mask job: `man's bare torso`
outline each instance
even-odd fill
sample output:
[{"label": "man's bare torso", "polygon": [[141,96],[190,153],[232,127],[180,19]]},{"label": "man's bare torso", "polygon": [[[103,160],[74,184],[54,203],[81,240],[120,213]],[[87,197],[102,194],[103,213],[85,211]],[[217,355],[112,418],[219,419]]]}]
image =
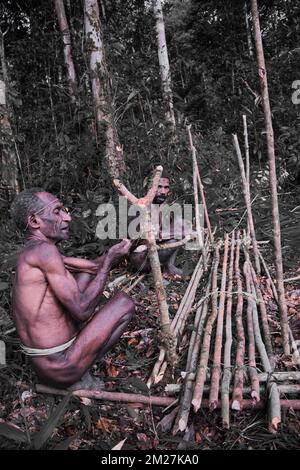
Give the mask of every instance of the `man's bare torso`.
[{"label": "man's bare torso", "polygon": [[17,330],[22,343],[26,346],[34,348],[50,348],[65,343],[77,333],[78,327],[73,319],[56,297],[48,283],[45,275],[38,266],[39,257],[40,257],[47,244],[43,242],[25,246],[18,258],[13,290],[13,297],[14,301],[13,310],[13,314]]}]

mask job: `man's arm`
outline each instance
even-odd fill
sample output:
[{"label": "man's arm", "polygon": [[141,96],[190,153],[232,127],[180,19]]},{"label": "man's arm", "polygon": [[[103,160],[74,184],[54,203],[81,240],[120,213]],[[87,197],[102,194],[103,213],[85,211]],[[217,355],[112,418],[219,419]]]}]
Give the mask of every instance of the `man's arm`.
[{"label": "man's arm", "polygon": [[87,273],[92,275],[96,275],[99,269],[99,268],[103,263],[106,255],[104,255],[94,260],[89,260],[81,258],[70,257],[62,256],[62,258],[64,265],[68,271],[76,273]]},{"label": "man's arm", "polygon": [[54,294],[70,313],[77,321],[85,321],[90,318],[99,302],[99,298],[103,292],[108,275],[113,262],[128,253],[130,247],[130,243],[127,239],[110,249],[98,269],[98,272],[85,289],[81,291],[75,279],[66,269],[61,255],[55,245],[43,244],[40,249],[40,251],[36,265],[42,270],[49,283]]}]

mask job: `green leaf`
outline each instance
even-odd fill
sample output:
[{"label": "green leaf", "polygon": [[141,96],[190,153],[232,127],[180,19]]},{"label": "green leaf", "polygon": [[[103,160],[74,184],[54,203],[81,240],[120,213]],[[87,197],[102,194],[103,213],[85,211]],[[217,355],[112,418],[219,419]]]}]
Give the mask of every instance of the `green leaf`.
[{"label": "green leaf", "polygon": [[71,394],[69,394],[63,398],[60,403],[55,410],[48,420],[38,433],[34,436],[33,440],[33,444],[35,449],[40,449],[51,435],[54,429],[57,425],[63,415],[70,400]]},{"label": "green leaf", "polygon": [[53,449],[54,450],[68,450],[70,444],[82,434],[82,432],[80,432],[74,435],[69,437],[56,445]]},{"label": "green leaf", "polygon": [[25,433],[21,430],[14,427],[5,423],[0,423],[0,435],[1,435],[9,439],[13,439],[14,441],[21,442],[27,442],[27,437]]},{"label": "green leaf", "polygon": [[5,290],[9,288],[9,283],[7,282],[0,282],[0,291],[1,291]]},{"label": "green leaf", "polygon": [[137,389],[143,392],[144,394],[149,395],[149,389],[147,385],[141,380],[137,377],[130,377],[127,381],[127,383],[131,385]]}]

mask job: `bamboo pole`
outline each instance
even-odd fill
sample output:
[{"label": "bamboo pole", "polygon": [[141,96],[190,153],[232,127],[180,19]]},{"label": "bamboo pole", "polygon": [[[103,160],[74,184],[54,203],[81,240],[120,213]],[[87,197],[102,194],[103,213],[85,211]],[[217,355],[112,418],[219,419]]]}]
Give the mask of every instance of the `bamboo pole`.
[{"label": "bamboo pole", "polygon": [[220,245],[219,241],[215,247],[213,270],[212,277],[212,296],[211,300],[212,306],[212,310],[207,322],[204,335],[198,369],[195,381],[195,385],[193,394],[192,403],[195,412],[197,412],[201,405],[202,398],[203,392],[203,388],[206,377],[208,360],[209,358],[210,345],[213,326],[216,320],[218,312],[217,310],[218,292],[217,276],[220,256],[219,253]]},{"label": "bamboo pole", "polygon": [[272,367],[276,366],[275,365],[275,359],[271,339],[270,331],[269,327],[266,307],[258,281],[253,267],[250,261],[249,265],[255,289],[256,295],[257,300],[258,298],[260,312],[261,314],[260,318],[261,318],[263,332],[264,336],[264,340],[269,359]]},{"label": "bamboo pole", "polygon": [[217,329],[216,330],[215,345],[211,378],[211,390],[209,398],[210,404],[210,409],[213,411],[218,400],[219,391],[219,387],[221,372],[221,360],[222,348],[223,330],[224,314],[225,302],[226,280],[227,269],[228,259],[228,249],[229,237],[227,233],[225,236],[224,247],[223,266],[222,271],[221,288],[218,309]]},{"label": "bamboo pole", "polygon": [[[276,383],[271,380],[268,383],[269,405],[268,409],[269,417],[269,428],[270,432],[276,432],[278,425],[281,421],[280,399],[278,389]],[[264,370],[269,374],[272,374],[273,371],[261,336],[259,324],[257,308],[254,298],[252,302],[253,310],[252,309],[253,317],[253,323],[255,339],[256,344],[259,351],[263,366]],[[255,298],[255,289],[251,274],[249,264],[248,266],[250,283],[253,297]]]},{"label": "bamboo pole", "polygon": [[257,274],[260,274],[260,264],[257,244],[254,226],[251,203],[248,184],[246,178],[244,165],[241,152],[237,135],[233,133],[233,141],[237,156],[239,166],[242,179],[243,191],[245,203],[247,210],[247,217],[249,225],[250,232],[252,239],[253,249],[254,253],[255,263]]},{"label": "bamboo pole", "polygon": [[231,238],[231,244],[230,257],[228,279],[227,295],[226,314],[226,339],[224,349],[224,370],[221,389],[221,401],[222,405],[221,408],[223,427],[229,429],[230,425],[229,397],[229,389],[232,375],[231,370],[231,358],[232,336],[232,297],[233,275],[234,256],[235,240],[235,232],[233,231]]},{"label": "bamboo pole", "polygon": [[246,260],[250,269],[250,275],[252,276],[252,280],[254,284],[256,294],[255,298],[258,299],[259,307],[261,315],[262,328],[263,330],[265,344],[268,355],[272,368],[274,368],[276,362],[275,357],[273,351],[269,326],[268,321],[266,306],[263,297],[258,281],[255,271],[252,265],[247,247],[245,243],[243,243],[243,248]]},{"label": "bamboo pole", "polygon": [[204,303],[198,308],[195,316],[194,327],[191,337],[188,354],[186,370],[186,375],[183,387],[183,391],[178,412],[173,429],[173,435],[179,431],[183,431],[186,429],[191,406],[191,402],[193,393],[193,388],[198,357],[203,334],[204,326],[207,316],[209,299],[208,297],[211,287],[212,277],[210,276],[205,293],[206,299]]},{"label": "bamboo pole", "polygon": [[268,158],[269,166],[269,176],[272,206],[273,237],[274,245],[277,286],[279,302],[280,321],[282,332],[284,355],[290,355],[287,308],[284,289],[281,241],[280,216],[279,213],[277,187],[276,164],[274,146],[274,136],[273,131],[271,110],[269,97],[268,86],[267,73],[264,56],[257,0],[251,0],[251,6],[258,66],[261,90],[262,102],[264,111]]},{"label": "bamboo pole", "polygon": [[235,266],[235,277],[237,286],[237,290],[238,294],[237,298],[236,317],[235,315],[236,323],[237,337],[236,360],[236,368],[234,376],[234,389],[232,397],[232,409],[237,410],[241,410],[241,404],[243,397],[244,369],[245,342],[245,338],[242,318],[243,308],[243,293],[241,277],[239,266],[240,256],[240,247],[241,243],[240,236],[240,232],[238,232],[237,237],[236,251]]},{"label": "bamboo pole", "polygon": [[199,200],[198,193],[197,176],[196,167],[197,169],[196,150],[193,144],[190,128],[190,126],[187,126],[188,133],[190,141],[190,146],[192,155],[193,169],[193,183],[194,197],[195,209],[196,229],[199,246],[202,247],[203,259],[205,270],[207,269],[206,262],[206,256],[205,249],[203,241],[202,232],[200,223]]},{"label": "bamboo pole", "polygon": [[[259,383],[257,371],[256,367],[255,350],[255,342],[253,326],[252,309],[252,300],[249,295],[247,303],[247,319],[248,341],[248,364],[249,362],[248,370],[250,378],[251,386],[251,395],[254,401],[259,401],[260,399]],[[252,291],[249,277],[248,262],[247,257],[243,269],[244,275],[246,282],[246,289],[249,294],[252,295]],[[246,258],[246,252],[245,255]]]},{"label": "bamboo pole", "polygon": [[206,201],[204,190],[197,161],[196,156],[196,150],[193,144],[193,140],[191,132],[191,125],[187,126],[187,130],[189,139],[190,147],[192,151],[195,170],[199,187],[201,199],[203,205],[206,224],[209,236],[211,243],[214,239],[214,237],[212,232],[211,227],[208,211]]},{"label": "bamboo pole", "polygon": [[242,115],[243,119],[244,137],[245,154],[246,170],[246,178],[248,185],[248,189],[250,195],[250,165],[249,146],[248,136],[247,123],[247,119],[246,115]]}]

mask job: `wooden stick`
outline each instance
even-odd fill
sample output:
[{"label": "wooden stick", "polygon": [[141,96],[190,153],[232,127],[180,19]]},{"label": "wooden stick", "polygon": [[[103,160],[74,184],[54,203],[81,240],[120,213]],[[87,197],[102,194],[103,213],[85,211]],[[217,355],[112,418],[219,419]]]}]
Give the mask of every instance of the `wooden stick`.
[{"label": "wooden stick", "polygon": [[193,156],[194,167],[199,187],[202,202],[204,210],[204,214],[207,228],[209,236],[211,243],[214,239],[214,237],[212,232],[211,227],[209,216],[207,208],[205,195],[204,192],[204,188],[202,183],[199,169],[196,157],[196,150],[193,144],[193,140],[191,132],[191,127],[190,124],[187,128],[190,146]]},{"label": "wooden stick", "polygon": [[212,278],[212,290],[213,294],[211,299],[212,307],[212,312],[208,318],[205,330],[198,369],[195,381],[195,385],[193,394],[192,403],[195,412],[197,412],[201,405],[202,398],[203,392],[203,388],[206,377],[207,367],[209,355],[211,338],[213,326],[216,320],[218,312],[217,309],[218,296],[217,285],[217,278],[219,262],[220,257],[219,252],[220,243],[218,242],[215,248],[213,269]]},{"label": "wooden stick", "polygon": [[205,270],[207,269],[206,264],[206,256],[205,249],[203,241],[202,232],[200,223],[199,202],[198,194],[197,175],[196,169],[197,165],[196,154],[196,150],[193,144],[190,128],[190,126],[187,126],[188,136],[189,134],[190,146],[192,155],[193,167],[193,182],[194,198],[195,208],[196,230],[198,239],[198,243],[203,247],[202,254],[203,252],[203,258]]},{"label": "wooden stick", "polygon": [[[283,384],[278,386],[278,390],[281,395],[288,394],[286,395],[298,394],[300,391],[300,384]],[[181,384],[168,384],[164,390],[169,396],[175,396],[180,393],[183,388]],[[248,395],[252,396],[252,392],[253,390],[252,386],[244,386],[243,391],[244,395]],[[207,396],[210,392],[210,384],[205,384],[203,388],[203,394]],[[262,393],[263,396],[266,391],[266,387],[261,383],[258,388],[259,393]],[[233,391],[233,386],[229,386],[229,392],[232,393]],[[253,400],[253,403],[257,402],[257,400]]]},{"label": "wooden stick", "polygon": [[136,285],[144,279],[145,275],[146,274],[143,274],[139,276],[130,286],[125,288],[126,289],[123,289],[124,292],[128,294]]},{"label": "wooden stick", "polygon": [[215,345],[211,378],[211,390],[209,398],[210,404],[210,409],[213,410],[215,409],[215,405],[218,401],[219,389],[219,385],[221,373],[221,358],[222,350],[223,328],[224,314],[225,302],[226,280],[227,269],[228,255],[228,247],[229,239],[228,234],[225,235],[224,250],[223,263],[220,295],[218,309],[217,329],[216,330]]},{"label": "wooden stick", "polygon": [[237,410],[241,410],[241,404],[243,397],[244,369],[245,342],[245,338],[243,324],[242,316],[243,310],[243,293],[241,277],[239,266],[240,254],[240,247],[241,241],[239,237],[240,233],[238,231],[237,238],[236,252],[235,265],[235,277],[237,285],[238,297],[236,311],[236,323],[237,337],[236,360],[236,370],[234,376],[234,389],[232,397],[232,409]]},{"label": "wooden stick", "polygon": [[247,123],[247,119],[246,115],[242,115],[243,119],[244,135],[245,154],[246,168],[246,178],[248,185],[248,190],[250,194],[250,166],[249,147],[248,136]]},{"label": "wooden stick", "polygon": [[[277,386],[274,381],[269,381],[268,385],[269,401],[269,405],[268,409],[269,415],[269,428],[270,432],[276,432],[278,425],[281,421],[280,398]],[[267,373],[271,374],[273,371],[261,336],[259,324],[257,308],[255,300],[252,301],[253,311],[252,309],[253,317],[253,322],[255,339],[257,347],[259,351],[263,366],[263,367]],[[256,294],[254,285],[251,274],[250,277],[250,281],[252,293],[254,298]],[[249,273],[250,275],[250,269],[248,266]]]},{"label": "wooden stick", "polygon": [[112,392],[102,391],[86,390],[82,390],[70,391],[66,390],[58,389],[41,384],[36,384],[36,391],[39,393],[45,393],[61,395],[66,395],[70,394],[76,396],[88,398],[93,399],[127,403],[143,403],[148,405],[163,406],[167,406],[174,402],[174,399],[171,397],[162,397],[146,396],[139,394],[128,393]]},{"label": "wooden stick", "polygon": [[266,306],[262,294],[261,290],[259,286],[256,274],[250,261],[249,265],[255,289],[256,295],[257,300],[258,298],[259,304],[259,310],[260,308],[262,326],[264,337],[264,341],[271,365],[273,368],[275,365],[275,359],[271,339],[270,331],[269,327]]},{"label": "wooden stick", "polygon": [[164,249],[171,249],[178,248],[186,244],[191,240],[193,239],[193,236],[191,235],[187,235],[187,236],[183,238],[183,239],[176,242],[168,243],[157,244],[157,249],[158,251]]},{"label": "wooden stick", "polygon": [[224,370],[222,383],[221,390],[221,401],[222,405],[221,409],[223,426],[229,430],[230,424],[229,393],[229,389],[232,375],[231,370],[231,358],[232,336],[232,297],[233,275],[234,256],[235,240],[235,232],[233,231],[231,239],[231,246],[229,267],[228,282],[227,293],[226,316],[226,339],[224,349]]},{"label": "wooden stick", "polygon": [[[99,400],[104,400],[123,403],[143,403],[150,406],[168,406],[175,402],[173,397],[148,397],[143,395],[113,392],[82,390],[80,390],[71,392],[67,390],[58,389],[37,383],[36,388],[37,393],[45,393],[64,396],[70,394],[75,396]],[[300,410],[300,400],[280,400],[280,404],[283,408],[287,409]],[[266,406],[266,402],[262,400],[261,402],[254,405],[252,400],[243,400],[243,409],[262,409]],[[202,400],[202,408],[209,408],[209,400]],[[221,407],[220,400],[217,405],[217,409]]]},{"label": "wooden stick", "polygon": [[260,264],[257,244],[254,226],[252,211],[251,203],[248,185],[246,178],[244,165],[241,152],[237,135],[233,133],[233,141],[237,156],[241,175],[242,179],[243,190],[244,198],[247,210],[247,214],[252,241],[256,268],[257,274],[260,274]]},{"label": "wooden stick", "polygon": [[[248,364],[249,362],[248,370],[250,378],[251,384],[251,395],[254,401],[259,401],[260,399],[259,383],[258,376],[256,368],[255,349],[255,341],[253,328],[252,307],[252,300],[249,295],[247,303],[247,319],[248,341]],[[248,267],[249,262],[246,257],[243,269],[244,275],[246,282],[246,288],[248,293],[252,294],[251,286],[249,277],[250,275]]]},{"label": "wooden stick", "polygon": [[[297,347],[295,344],[295,341],[293,337],[293,334],[288,324],[288,327],[289,339],[292,351],[292,358],[293,362],[297,365],[300,365],[300,356],[298,352]],[[259,255],[266,274],[270,282],[273,294],[276,301],[278,304],[278,294],[273,280],[267,265],[260,251],[259,250]]]},{"label": "wooden stick", "polygon": [[[203,273],[203,267],[202,269],[203,259],[203,255],[201,255],[197,264],[194,270],[193,274],[174,318],[171,324],[171,331],[177,335],[179,331],[179,326],[184,324],[181,318],[186,318],[186,317],[191,309],[194,299],[197,286]],[[147,386],[150,387],[153,383],[157,383],[163,378],[162,367],[166,370],[166,366],[164,363],[165,355],[165,351],[162,347],[160,351],[159,357],[147,382]],[[207,249],[209,245],[209,240],[206,240],[205,244]]]},{"label": "wooden stick", "polygon": [[288,380],[290,381],[295,380],[299,380],[300,382],[300,371],[290,371],[278,372],[270,371],[272,372],[262,373],[258,374],[259,382],[265,382],[270,380],[274,380],[278,382],[282,382]]},{"label": "wooden stick", "polygon": [[[183,392],[181,397],[179,410],[176,418],[173,430],[173,435],[180,431],[184,431],[187,427],[193,392],[193,388],[198,357],[204,329],[204,324],[206,320],[209,300],[208,299],[198,308],[195,316],[194,327],[191,337],[188,354],[186,369],[186,375],[183,387]],[[210,276],[206,289],[205,295],[207,296],[211,289],[211,283],[212,277]]]},{"label": "wooden stick", "polygon": [[276,164],[274,138],[271,109],[268,88],[267,72],[265,62],[262,38],[257,0],[251,0],[251,7],[258,66],[258,72],[261,89],[261,94],[265,120],[265,132],[267,144],[267,149],[269,168],[269,178],[272,207],[272,215],[273,237],[275,261],[279,311],[280,315],[280,322],[282,333],[284,355],[290,356],[290,351],[288,325],[288,317],[283,278],[283,268],[281,242],[281,236],[280,219],[277,187]]},{"label": "wooden stick", "polygon": [[[200,280],[204,272],[204,266],[200,265],[200,268],[198,269],[189,293],[189,295],[182,308],[181,309],[182,302],[171,324],[171,329],[175,336],[176,340],[176,347],[179,340],[182,336],[187,318],[192,308],[196,293],[196,291],[199,285]],[[207,261],[208,263],[210,256],[210,252],[208,255]]]}]

